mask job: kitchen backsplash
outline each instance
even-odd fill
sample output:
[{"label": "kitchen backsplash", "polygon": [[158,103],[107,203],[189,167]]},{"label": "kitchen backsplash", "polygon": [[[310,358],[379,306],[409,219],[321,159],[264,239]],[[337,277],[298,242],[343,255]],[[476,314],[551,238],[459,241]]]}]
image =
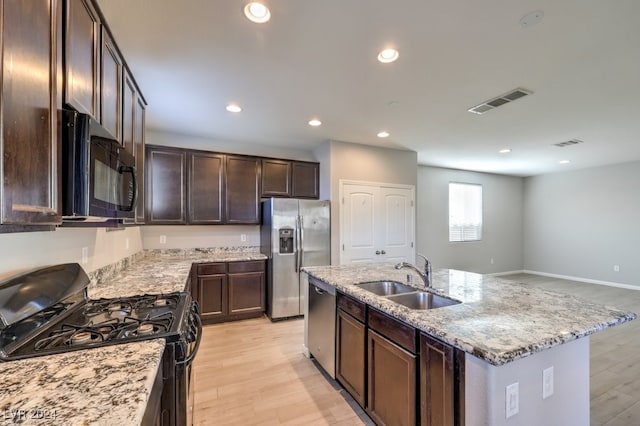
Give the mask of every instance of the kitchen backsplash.
[{"label": "kitchen backsplash", "polygon": [[[143,248],[140,227],[130,227],[121,230],[109,231],[103,228],[60,228],[52,232],[37,232],[0,234],[0,279],[17,274],[26,270],[49,265],[72,262],[77,262],[88,272],[94,271],[104,266],[112,264],[140,252]],[[86,253],[83,257],[83,248]]]}]

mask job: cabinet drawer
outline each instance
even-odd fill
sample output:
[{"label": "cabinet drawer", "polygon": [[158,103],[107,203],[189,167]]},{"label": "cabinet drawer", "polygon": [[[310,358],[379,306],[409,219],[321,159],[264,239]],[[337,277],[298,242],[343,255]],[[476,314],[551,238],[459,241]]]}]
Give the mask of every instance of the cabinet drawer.
[{"label": "cabinet drawer", "polygon": [[377,310],[370,308],[368,311],[368,324],[370,328],[375,330],[388,338],[405,349],[413,353],[417,353],[416,340],[417,334],[415,328],[412,327]]},{"label": "cabinet drawer", "polygon": [[210,263],[208,264],[201,264],[197,265],[197,275],[209,275],[222,274],[226,273],[226,263]]},{"label": "cabinet drawer", "polygon": [[244,261],[240,262],[234,262],[228,263],[228,273],[233,273],[256,272],[260,272],[264,271],[265,267],[264,261]]},{"label": "cabinet drawer", "polygon": [[365,304],[351,297],[338,292],[337,297],[337,306],[357,319],[364,323],[365,321]]}]

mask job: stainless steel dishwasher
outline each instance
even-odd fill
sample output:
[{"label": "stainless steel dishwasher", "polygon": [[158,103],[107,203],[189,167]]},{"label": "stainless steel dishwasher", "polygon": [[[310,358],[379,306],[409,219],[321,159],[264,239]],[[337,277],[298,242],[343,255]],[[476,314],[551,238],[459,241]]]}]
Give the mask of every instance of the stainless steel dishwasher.
[{"label": "stainless steel dishwasher", "polygon": [[336,305],[336,293],[335,288],[310,277],[308,291],[308,341],[309,351],[327,373],[333,378],[335,378],[335,327]]}]

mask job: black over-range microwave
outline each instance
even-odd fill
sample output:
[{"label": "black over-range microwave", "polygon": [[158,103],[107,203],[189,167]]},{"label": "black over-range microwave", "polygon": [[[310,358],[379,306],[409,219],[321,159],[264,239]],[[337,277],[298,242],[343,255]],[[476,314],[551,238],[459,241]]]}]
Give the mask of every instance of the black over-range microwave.
[{"label": "black over-range microwave", "polygon": [[134,157],[100,125],[97,121],[88,115],[69,110],[62,110],[62,188],[63,220],[72,221],[105,221],[111,219],[130,218],[134,217],[137,198],[137,184]]}]

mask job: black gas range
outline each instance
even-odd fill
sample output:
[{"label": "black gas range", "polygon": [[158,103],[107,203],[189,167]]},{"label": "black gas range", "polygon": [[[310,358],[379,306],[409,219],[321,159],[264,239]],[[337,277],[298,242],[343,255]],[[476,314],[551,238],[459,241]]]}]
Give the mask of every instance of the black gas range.
[{"label": "black gas range", "polygon": [[109,299],[89,300],[87,296],[88,276],[76,262],[43,268],[21,275],[0,283],[0,362],[144,340],[162,338],[166,343],[162,366],[162,372],[149,401],[147,421],[152,424],[173,425],[191,425],[194,392],[192,364],[198,349],[202,333],[197,303],[192,300],[189,293],[181,292],[154,295],[150,294]]}]

